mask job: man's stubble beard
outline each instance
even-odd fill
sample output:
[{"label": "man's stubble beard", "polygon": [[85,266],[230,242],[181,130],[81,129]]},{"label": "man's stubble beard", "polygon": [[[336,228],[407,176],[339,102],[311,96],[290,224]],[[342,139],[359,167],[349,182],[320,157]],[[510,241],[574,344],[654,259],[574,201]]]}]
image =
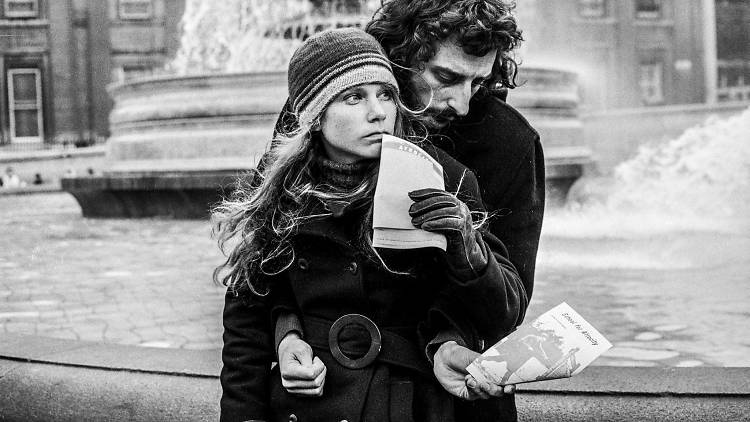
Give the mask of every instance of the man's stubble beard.
[{"label": "man's stubble beard", "polygon": [[418,91],[409,80],[404,90],[402,98],[405,104],[412,112],[425,110],[417,115],[418,120],[426,126],[428,130],[432,130],[436,131],[444,128],[449,125],[451,121],[458,117],[455,113],[447,108],[443,109],[439,109],[431,107],[425,109],[425,105],[421,101],[417,93]]}]

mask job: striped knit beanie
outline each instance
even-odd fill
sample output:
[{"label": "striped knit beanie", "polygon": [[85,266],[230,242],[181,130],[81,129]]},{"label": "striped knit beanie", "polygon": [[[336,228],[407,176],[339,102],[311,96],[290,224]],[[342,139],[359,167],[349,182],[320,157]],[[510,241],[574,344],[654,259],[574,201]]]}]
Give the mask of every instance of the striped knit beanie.
[{"label": "striped knit beanie", "polygon": [[369,83],[383,83],[391,85],[398,94],[398,86],[389,63],[376,39],[358,28],[338,28],[324,31],[311,36],[296,50],[291,59],[288,70],[288,82],[289,98],[301,124],[307,125],[320,115],[336,96],[345,90],[357,85]]}]

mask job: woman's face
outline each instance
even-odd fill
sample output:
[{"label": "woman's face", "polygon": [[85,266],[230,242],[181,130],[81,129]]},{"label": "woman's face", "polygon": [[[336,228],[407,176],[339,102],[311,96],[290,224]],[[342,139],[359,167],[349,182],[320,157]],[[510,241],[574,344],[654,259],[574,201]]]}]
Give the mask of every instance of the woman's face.
[{"label": "woman's face", "polygon": [[330,160],[345,163],[352,163],[365,159],[379,158],[381,152],[382,134],[393,134],[397,112],[397,107],[392,89],[384,84],[373,83],[355,86],[340,93],[326,109],[321,118],[321,127],[324,148]]}]

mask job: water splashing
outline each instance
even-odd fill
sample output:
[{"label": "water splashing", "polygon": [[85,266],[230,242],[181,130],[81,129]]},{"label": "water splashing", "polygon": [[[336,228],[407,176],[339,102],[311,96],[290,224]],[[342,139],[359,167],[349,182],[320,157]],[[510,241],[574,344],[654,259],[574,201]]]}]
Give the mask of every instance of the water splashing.
[{"label": "water splashing", "polygon": [[544,233],[551,236],[601,238],[654,236],[665,233],[707,231],[713,232],[750,233],[750,118],[750,108],[742,113],[726,120],[710,119],[703,125],[689,129],[679,137],[665,144],[642,146],[634,158],[618,166],[613,179],[594,187],[589,186],[576,194],[567,208],[562,210],[550,210],[546,219]]},{"label": "water splashing", "polygon": [[168,71],[179,75],[205,73],[270,71],[285,70],[291,55],[307,36],[330,27],[363,25],[369,19],[379,2],[372,0],[331,0],[327,1],[303,0],[188,0],[181,23],[182,35],[180,48],[173,62],[168,65]]}]

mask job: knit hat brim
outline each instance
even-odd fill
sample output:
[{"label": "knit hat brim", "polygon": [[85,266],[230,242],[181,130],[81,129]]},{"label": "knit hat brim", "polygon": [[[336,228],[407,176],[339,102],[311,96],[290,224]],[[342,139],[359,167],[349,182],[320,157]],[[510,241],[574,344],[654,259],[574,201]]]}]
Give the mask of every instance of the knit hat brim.
[{"label": "knit hat brim", "polygon": [[313,87],[312,92],[318,92],[309,101],[304,108],[298,111],[299,121],[304,124],[310,124],[315,119],[322,114],[326,107],[342,92],[348,89],[362,84],[379,83],[389,85],[397,95],[399,91],[395,77],[388,67],[377,64],[366,64],[358,67],[354,67],[331,79],[321,82],[318,87]]}]

